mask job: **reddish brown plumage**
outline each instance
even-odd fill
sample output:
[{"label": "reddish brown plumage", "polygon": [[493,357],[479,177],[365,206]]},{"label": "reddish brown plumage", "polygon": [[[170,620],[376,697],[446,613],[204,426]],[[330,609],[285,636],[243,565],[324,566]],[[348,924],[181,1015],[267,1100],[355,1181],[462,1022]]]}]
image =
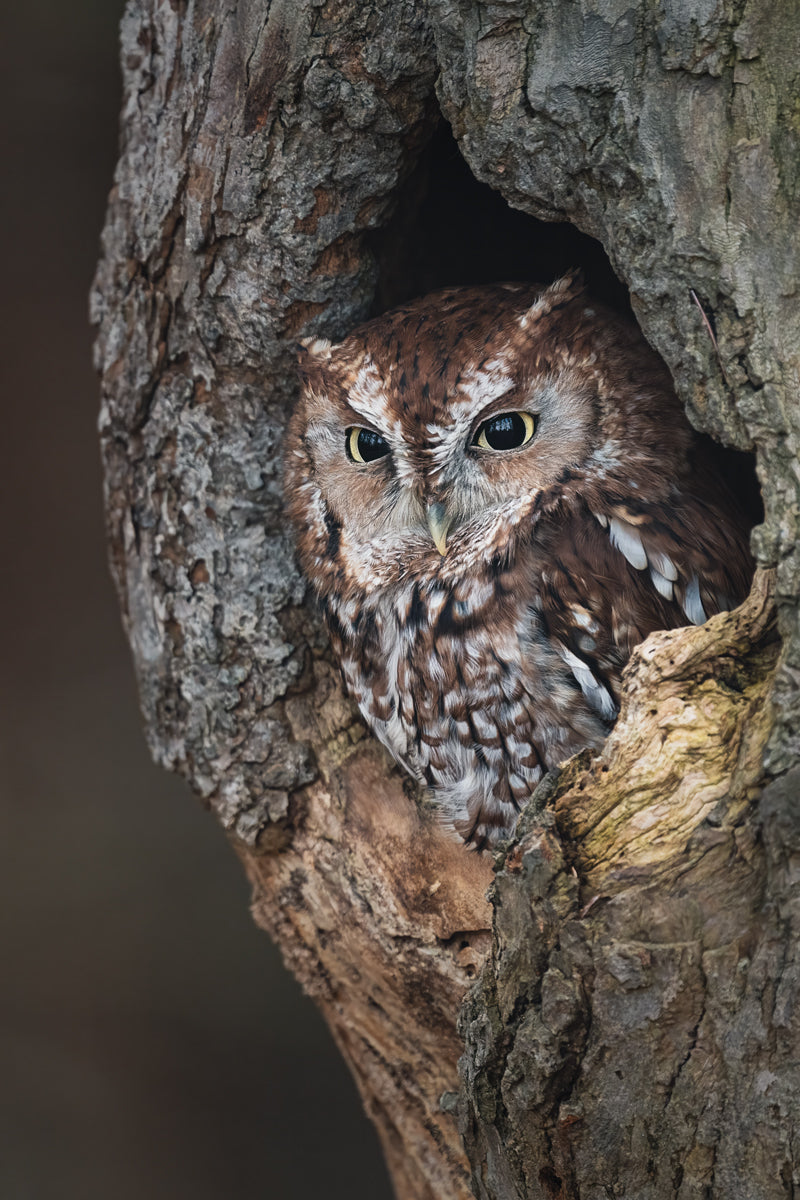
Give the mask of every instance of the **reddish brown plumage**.
[{"label": "reddish brown plumage", "polygon": [[[369,322],[336,347],[315,342],[302,362],[303,392],[287,436],[286,492],[303,569],[320,594],[344,678],[372,728],[413,776],[432,788],[447,818],[467,840],[481,846],[506,833],[542,771],[586,745],[598,746],[615,715],[621,672],[634,646],[653,630],[699,621],[743,599],[752,573],[744,520],[679,406],[662,363],[632,325],[588,302],[580,285],[571,277],[549,287],[510,285],[442,291]],[[476,435],[493,416],[526,413],[535,431],[529,443],[501,451],[476,445]],[[387,449],[376,461],[355,462],[346,453],[347,430],[368,429]],[[434,512],[452,519],[444,557],[437,551],[426,520]]]}]

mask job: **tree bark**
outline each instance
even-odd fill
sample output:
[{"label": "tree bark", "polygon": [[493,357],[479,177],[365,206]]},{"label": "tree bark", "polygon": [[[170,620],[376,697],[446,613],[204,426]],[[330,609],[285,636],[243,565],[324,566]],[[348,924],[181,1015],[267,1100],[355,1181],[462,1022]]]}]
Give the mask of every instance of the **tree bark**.
[{"label": "tree bark", "polygon": [[[254,916],[280,943],[288,964],[322,1008],[380,1133],[399,1197],[789,1196],[800,1172],[793,1133],[800,1032],[795,1011],[798,823],[794,811],[800,731],[798,501],[798,132],[795,79],[800,16],[789,0],[764,13],[756,3],[509,0],[503,3],[325,0],[130,0],[121,26],[124,91],[121,150],[93,298],[103,395],[101,423],[111,559],[135,661],[148,739],[156,760],[185,774],[221,819],[254,885]],[[291,343],[300,334],[340,335],[369,312],[379,282],[385,300],[413,236],[419,188],[405,186],[440,117],[436,97],[473,172],[527,214],[572,223],[601,241],[626,285],[644,333],[667,361],[693,423],[731,445],[756,452],[766,514],[753,539],[762,567],[747,605],[700,628],[651,636],[630,664],[621,719],[599,758],[580,757],[543,783],[501,860],[489,903],[492,863],[455,843],[369,737],[345,698],[294,562],[280,495],[280,441],[294,390]],[[457,1104],[458,1008],[484,965],[460,1018],[466,1046]]]}]

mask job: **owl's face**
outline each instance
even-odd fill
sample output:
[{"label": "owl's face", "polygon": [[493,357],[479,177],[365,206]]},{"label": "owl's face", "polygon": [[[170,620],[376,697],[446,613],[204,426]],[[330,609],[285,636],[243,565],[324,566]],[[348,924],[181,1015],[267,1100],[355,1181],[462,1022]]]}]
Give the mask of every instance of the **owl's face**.
[{"label": "owl's face", "polygon": [[400,310],[365,326],[335,347],[320,340],[309,345],[303,361],[303,397],[292,422],[287,470],[297,491],[299,469],[304,524],[311,510],[318,524],[315,559],[332,557],[321,545],[335,536],[337,555],[347,575],[366,589],[412,574],[453,578],[504,549],[503,534],[530,513],[533,506],[562,480],[609,453],[590,362],[578,364],[569,341],[546,345],[539,328],[573,282],[567,280],[546,291],[515,285],[481,290],[484,306],[477,311],[473,296],[463,289],[431,296],[426,309]]}]

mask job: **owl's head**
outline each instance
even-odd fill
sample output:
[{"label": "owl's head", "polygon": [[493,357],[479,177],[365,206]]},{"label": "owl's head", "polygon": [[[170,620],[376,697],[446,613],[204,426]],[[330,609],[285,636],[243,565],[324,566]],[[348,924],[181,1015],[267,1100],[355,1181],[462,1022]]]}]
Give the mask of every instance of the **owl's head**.
[{"label": "owl's head", "polygon": [[[591,489],[591,478],[629,471],[624,442],[640,448],[639,407],[652,413],[652,388],[664,389],[663,373],[625,324],[587,304],[581,283],[572,275],[548,287],[514,284],[444,290],[364,324],[337,346],[323,340],[306,342],[301,361],[302,393],[288,431],[284,481],[305,572],[322,592],[349,582],[367,592],[407,577],[458,578],[491,558],[511,552],[515,530],[541,507],[558,503],[566,484]],[[609,403],[610,375],[630,376],[636,366],[640,376],[625,404]]]}]

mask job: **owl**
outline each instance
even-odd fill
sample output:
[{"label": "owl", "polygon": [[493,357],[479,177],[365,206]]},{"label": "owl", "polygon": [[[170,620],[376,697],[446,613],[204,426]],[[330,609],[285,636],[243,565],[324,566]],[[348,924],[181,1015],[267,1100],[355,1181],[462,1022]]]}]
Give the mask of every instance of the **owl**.
[{"label": "owl", "polygon": [[477,850],[493,846],[512,831],[518,813],[545,772],[585,747],[599,747],[617,716],[622,671],[634,647],[652,631],[699,623],[744,599],[753,573],[746,522],[681,408],[662,362],[628,321],[592,302],[574,273],[549,286],[514,284],[445,289],[366,322],[336,346],[318,338],[301,349],[301,394],[286,437],[285,490],[302,569],[317,591],[345,684],[372,730],[406,771],[429,791],[447,823]]}]

